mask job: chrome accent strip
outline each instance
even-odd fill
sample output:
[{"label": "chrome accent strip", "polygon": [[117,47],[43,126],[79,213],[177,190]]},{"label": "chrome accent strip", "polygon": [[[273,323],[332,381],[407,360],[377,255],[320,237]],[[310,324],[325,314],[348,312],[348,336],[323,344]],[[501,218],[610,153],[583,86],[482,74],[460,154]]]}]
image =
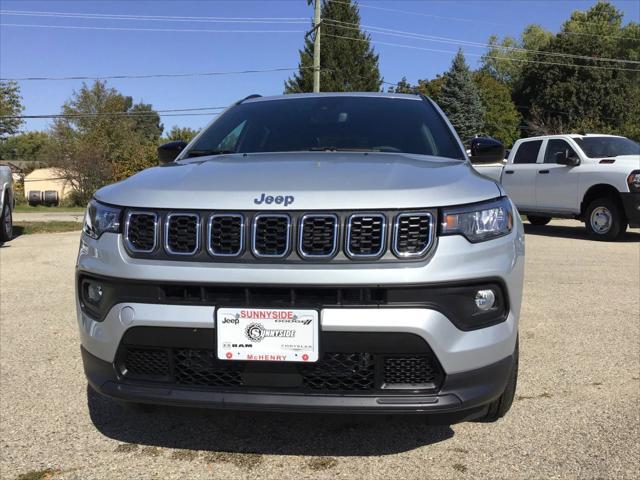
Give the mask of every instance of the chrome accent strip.
[{"label": "chrome accent strip", "polygon": [[[245,245],[245,218],[243,214],[229,213],[219,214],[213,213],[209,217],[207,224],[207,250],[210,255],[214,257],[235,257],[239,256],[243,253]],[[213,220],[216,218],[224,218],[222,217],[236,218],[240,218],[240,245],[237,253],[230,254],[216,253],[213,249],[211,243],[211,232]]]},{"label": "chrome accent strip", "polygon": [[[302,258],[329,258],[334,256],[338,249],[339,220],[337,215],[333,214],[317,214],[305,214],[300,217],[299,224],[298,247],[298,252]],[[329,254],[306,254],[303,250],[304,221],[309,218],[333,218],[334,222],[333,249]]]},{"label": "chrome accent strip", "polygon": [[[198,251],[200,247],[201,225],[199,214],[193,213],[179,213],[175,212],[167,214],[164,224],[164,248],[167,253],[172,255],[189,256],[195,255]],[[190,252],[174,252],[169,246],[169,234],[170,220],[174,217],[196,217],[196,244],[194,250]]]},{"label": "chrome accent strip", "polygon": [[[354,213],[347,218],[347,231],[345,237],[345,253],[351,258],[376,258],[382,256],[386,248],[387,226],[387,220],[385,215],[380,213]],[[351,252],[350,244],[351,236],[352,220],[358,217],[376,217],[382,219],[381,244],[379,251],[374,254],[359,254]]]},{"label": "chrome accent strip", "polygon": [[[290,253],[291,221],[291,217],[287,214],[261,213],[255,215],[252,224],[251,249],[254,256],[258,258],[285,258]],[[287,221],[286,246],[284,254],[279,255],[268,255],[260,254],[256,249],[256,230],[257,222],[261,217],[278,218],[285,218]]]},{"label": "chrome accent strip", "polygon": [[[159,223],[159,218],[157,213],[148,211],[131,210],[127,212],[125,219],[124,236],[124,243],[128,250],[135,253],[148,253],[152,252],[156,249],[158,242],[158,235],[159,231],[158,227]],[[152,249],[139,249],[133,246],[129,239],[128,232],[129,234],[129,228],[130,220],[133,215],[146,215],[153,216],[154,220],[154,243]]]},{"label": "chrome accent strip", "polygon": [[[397,258],[416,258],[424,256],[431,247],[433,245],[435,225],[433,214],[430,212],[421,211],[423,212],[400,213],[396,216],[393,228],[392,251]],[[412,216],[425,216],[429,218],[429,234],[427,244],[425,248],[418,252],[413,253],[399,252],[397,247],[399,223],[401,218],[406,217],[410,217]]]}]

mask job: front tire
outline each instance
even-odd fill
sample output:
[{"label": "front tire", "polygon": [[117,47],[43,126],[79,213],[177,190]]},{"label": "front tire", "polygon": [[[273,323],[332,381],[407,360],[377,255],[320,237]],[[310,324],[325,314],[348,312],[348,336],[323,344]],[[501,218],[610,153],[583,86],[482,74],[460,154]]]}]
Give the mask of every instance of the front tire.
[{"label": "front tire", "polygon": [[2,212],[0,216],[0,243],[6,242],[12,239],[12,232],[13,228],[12,219],[12,212],[9,204],[9,200],[5,199]]},{"label": "front tire", "polygon": [[551,217],[543,216],[527,215],[527,218],[530,224],[537,226],[542,226],[546,225],[551,221]]},{"label": "front tire", "polygon": [[585,225],[589,236],[596,240],[605,241],[614,241],[623,235],[627,227],[626,219],[617,203],[612,198],[603,197],[595,200],[590,203],[585,212]]},{"label": "front tire", "polygon": [[484,416],[480,417],[477,421],[487,423],[496,421],[503,417],[510,409],[514,400],[517,383],[518,374],[519,352],[519,340],[516,340],[516,344],[513,356],[514,356],[514,360],[507,384],[503,393],[500,397],[489,404],[487,411]]}]

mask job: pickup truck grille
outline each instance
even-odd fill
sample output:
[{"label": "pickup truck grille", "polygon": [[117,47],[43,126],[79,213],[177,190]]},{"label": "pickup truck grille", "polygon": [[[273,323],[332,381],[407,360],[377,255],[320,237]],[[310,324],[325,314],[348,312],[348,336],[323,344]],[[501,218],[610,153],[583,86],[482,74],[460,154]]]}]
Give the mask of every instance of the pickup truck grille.
[{"label": "pickup truck grille", "polygon": [[213,212],[202,211],[184,212],[140,211],[132,209],[126,212],[125,231],[125,245],[131,257],[189,261],[244,262],[293,262],[342,263],[372,261],[393,262],[419,260],[424,258],[433,250],[437,225],[435,209],[422,211],[338,212]]}]

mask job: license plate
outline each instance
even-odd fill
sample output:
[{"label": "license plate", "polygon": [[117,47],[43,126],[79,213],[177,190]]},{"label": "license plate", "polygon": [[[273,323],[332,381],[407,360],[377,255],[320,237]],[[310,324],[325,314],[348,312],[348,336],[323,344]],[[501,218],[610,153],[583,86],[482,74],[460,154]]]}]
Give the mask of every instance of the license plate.
[{"label": "license plate", "polygon": [[319,349],[318,345],[319,331],[318,312],[314,310],[235,308],[221,308],[216,311],[217,357],[221,360],[296,362],[317,362]]}]

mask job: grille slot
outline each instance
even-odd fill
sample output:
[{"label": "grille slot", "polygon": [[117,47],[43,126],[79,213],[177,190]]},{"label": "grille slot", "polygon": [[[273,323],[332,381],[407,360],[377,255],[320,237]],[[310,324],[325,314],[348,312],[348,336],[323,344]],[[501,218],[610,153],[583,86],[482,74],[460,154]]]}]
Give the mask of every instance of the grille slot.
[{"label": "grille slot", "polygon": [[386,228],[386,219],[384,215],[380,214],[353,214],[348,218],[347,230],[346,253],[353,258],[358,258],[377,257],[383,254],[385,246]]},{"label": "grille slot", "polygon": [[401,258],[409,258],[422,256],[427,252],[433,241],[433,215],[428,212],[420,212],[416,213],[409,213],[397,215],[394,227],[393,251],[395,255]]},{"label": "grille slot", "polygon": [[323,215],[317,215],[304,215],[301,219],[300,223],[299,246],[301,257],[331,257],[337,252],[338,219],[336,215],[329,214]]},{"label": "grille slot", "polygon": [[241,254],[244,249],[244,217],[239,214],[214,214],[210,216],[208,227],[208,251],[213,256],[237,256]]},{"label": "grille slot", "polygon": [[142,253],[146,253],[154,251],[156,247],[157,236],[158,217],[156,213],[150,212],[128,212],[125,221],[125,242],[128,248],[132,251]]},{"label": "grille slot", "polygon": [[383,388],[391,389],[404,388],[431,388],[440,383],[442,376],[440,372],[440,368],[435,364],[432,356],[418,355],[412,356],[401,356],[385,357],[384,362],[384,381]]},{"label": "grille slot", "polygon": [[289,253],[290,239],[290,231],[291,223],[289,215],[279,214],[257,214],[254,219],[253,225],[252,246],[252,250],[255,256],[260,257],[266,257],[279,258],[284,257]]},{"label": "grille slot", "polygon": [[200,227],[199,215],[195,214],[168,214],[166,218],[165,227],[165,248],[168,253],[176,255],[192,255],[196,253],[199,247]]}]

